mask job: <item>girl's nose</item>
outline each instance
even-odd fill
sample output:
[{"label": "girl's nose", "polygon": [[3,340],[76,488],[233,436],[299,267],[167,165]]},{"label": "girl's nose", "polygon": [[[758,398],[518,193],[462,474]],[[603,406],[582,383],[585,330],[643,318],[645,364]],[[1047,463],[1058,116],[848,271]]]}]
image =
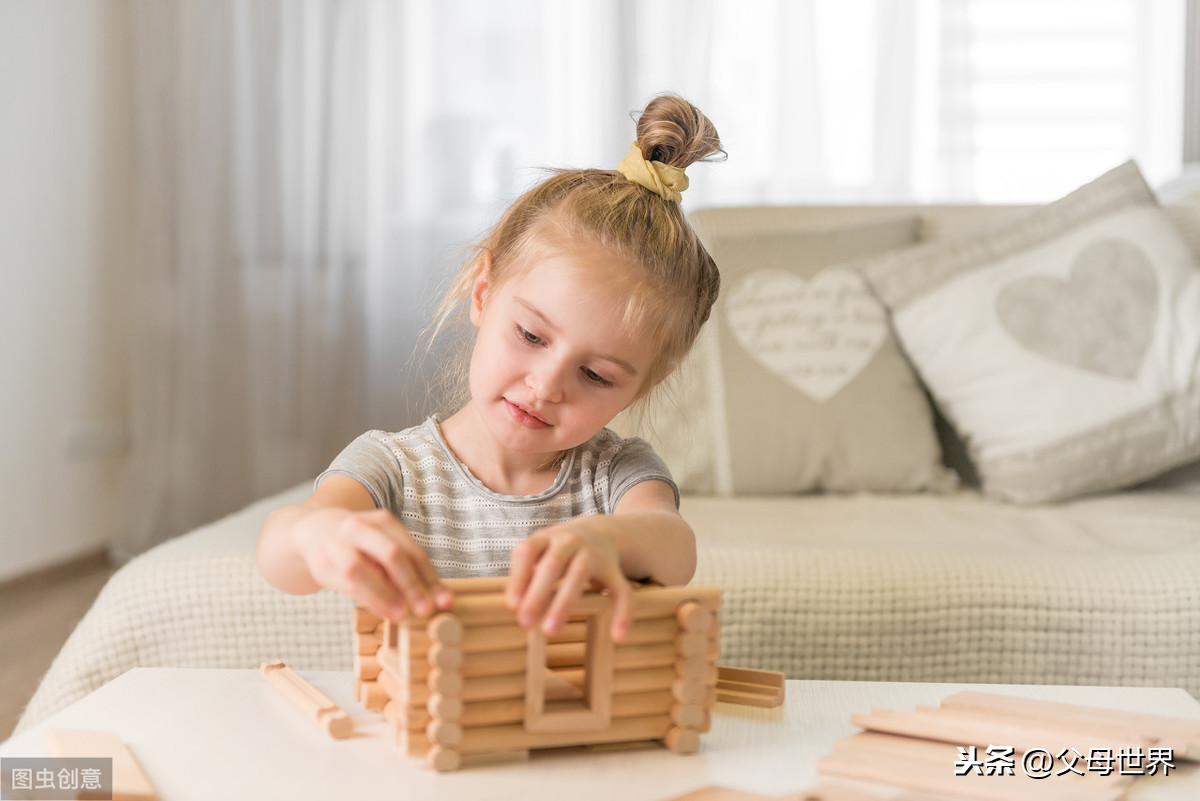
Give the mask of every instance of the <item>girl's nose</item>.
[{"label": "girl's nose", "polygon": [[546,364],[530,371],[527,376],[527,384],[538,400],[545,402],[558,402],[562,400],[564,383],[561,370],[557,365]]}]

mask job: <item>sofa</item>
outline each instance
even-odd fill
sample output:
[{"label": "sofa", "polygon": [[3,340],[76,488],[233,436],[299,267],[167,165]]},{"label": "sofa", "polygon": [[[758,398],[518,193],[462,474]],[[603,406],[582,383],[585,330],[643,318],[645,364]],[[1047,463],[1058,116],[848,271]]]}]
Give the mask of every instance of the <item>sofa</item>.
[{"label": "sofa", "polygon": [[[651,438],[681,484],[681,510],[696,531],[700,559],[694,582],[721,586],[721,663],[783,671],[792,679],[1155,686],[1180,687],[1200,698],[1200,413],[1193,404],[1200,389],[1200,193],[1159,202],[1132,165],[1125,165],[1053,204],[1037,207],[953,206],[821,206],[702,209],[691,216],[723,271],[722,297],[695,351],[654,405],[613,421],[615,429]],[[253,557],[256,532],[269,510],[307,495],[309,481],[161,545],[128,562],[112,577],[48,670],[17,728],[18,733],[134,666],[253,668],[279,658],[297,669],[352,669],[350,602],[328,591],[298,598],[275,591],[257,573]],[[1097,308],[1046,329],[1053,305],[1082,300]],[[987,296],[984,310],[963,287]]]}]

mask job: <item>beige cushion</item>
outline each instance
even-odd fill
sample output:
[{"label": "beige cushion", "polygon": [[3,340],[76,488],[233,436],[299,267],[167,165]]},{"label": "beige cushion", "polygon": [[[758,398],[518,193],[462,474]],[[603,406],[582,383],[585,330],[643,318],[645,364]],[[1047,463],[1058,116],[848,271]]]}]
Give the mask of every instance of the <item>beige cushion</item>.
[{"label": "beige cushion", "polygon": [[722,291],[706,330],[683,369],[674,395],[652,403],[645,425],[637,426],[627,418],[614,423],[618,430],[636,430],[655,445],[685,492],[723,494],[777,494],[818,490],[851,491],[948,490],[955,486],[953,474],[942,466],[929,403],[894,339],[883,307],[873,298],[859,275],[838,265],[850,259],[915,243],[918,219],[907,214],[875,222],[821,230],[727,231],[699,216],[696,222],[722,272]]},{"label": "beige cushion", "polygon": [[903,344],[942,411],[966,441],[986,494],[1020,503],[1053,501],[1134,484],[1200,456],[1200,275],[1189,248],[1151,193],[1132,161],[1052,204],[977,232],[870,259],[860,267],[893,313],[893,322]]}]

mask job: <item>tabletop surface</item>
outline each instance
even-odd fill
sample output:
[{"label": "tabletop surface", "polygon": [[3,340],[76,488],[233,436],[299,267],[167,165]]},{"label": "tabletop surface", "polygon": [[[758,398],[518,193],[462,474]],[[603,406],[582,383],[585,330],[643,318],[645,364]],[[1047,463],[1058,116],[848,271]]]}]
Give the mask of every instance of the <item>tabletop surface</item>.
[{"label": "tabletop surface", "polygon": [[[353,700],[351,673],[301,670],[302,675],[346,710],[355,721],[356,737],[334,741],[296,710],[254,670],[135,668],[31,729],[0,744],[0,757],[51,756],[44,731],[56,728],[103,729],[115,732],[132,751],[164,801],[223,798],[228,799],[472,799],[558,799],[576,801],[623,799],[669,799],[712,784],[778,796],[837,781],[816,775],[815,761],[831,752],[835,741],[858,732],[849,715],[881,708],[902,710],[937,704],[948,695],[966,689],[1200,719],[1200,703],[1180,689],[809,681],[788,681],[784,706],[768,709],[718,704],[700,753],[681,757],[659,747],[616,750],[569,749],[534,752],[528,761],[470,768],[440,775],[399,751],[383,718]],[[1129,799],[1200,799],[1200,767],[1179,762],[1168,778],[1137,781]]]}]

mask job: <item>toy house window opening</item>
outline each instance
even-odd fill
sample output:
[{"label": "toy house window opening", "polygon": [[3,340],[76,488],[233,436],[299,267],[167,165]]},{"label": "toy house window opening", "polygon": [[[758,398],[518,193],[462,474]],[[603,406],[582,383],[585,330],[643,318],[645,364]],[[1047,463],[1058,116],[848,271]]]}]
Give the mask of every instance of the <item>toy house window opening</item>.
[{"label": "toy house window opening", "polygon": [[551,644],[539,628],[530,629],[527,638],[527,662],[525,728],[530,731],[586,731],[606,728],[610,723],[613,661],[613,644],[611,638],[611,603],[609,597],[596,595],[581,599],[562,636],[556,636]]}]

